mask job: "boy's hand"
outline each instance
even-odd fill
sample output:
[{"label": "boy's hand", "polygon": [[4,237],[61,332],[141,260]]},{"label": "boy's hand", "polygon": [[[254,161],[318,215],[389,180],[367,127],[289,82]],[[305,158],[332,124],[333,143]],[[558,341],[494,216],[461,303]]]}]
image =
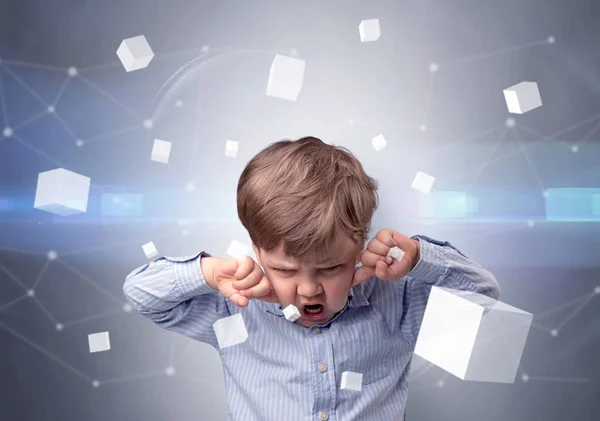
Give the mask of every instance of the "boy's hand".
[{"label": "boy's hand", "polygon": [[275,303],[279,302],[273,290],[270,282],[257,262],[249,256],[245,256],[243,259],[229,258],[222,258],[215,264],[213,272],[213,285],[228,299],[238,306],[245,307],[249,304],[249,298],[255,298],[266,302]]},{"label": "boy's hand", "polygon": [[[418,261],[420,256],[420,245],[419,240],[415,240],[405,236],[392,229],[382,229],[376,235],[367,245],[367,249],[362,252],[361,257],[362,266],[355,270],[352,286],[359,284],[374,275],[383,280],[390,282],[395,282],[408,274],[414,267]],[[396,246],[404,252],[404,256],[400,261],[387,257],[388,251]]]}]

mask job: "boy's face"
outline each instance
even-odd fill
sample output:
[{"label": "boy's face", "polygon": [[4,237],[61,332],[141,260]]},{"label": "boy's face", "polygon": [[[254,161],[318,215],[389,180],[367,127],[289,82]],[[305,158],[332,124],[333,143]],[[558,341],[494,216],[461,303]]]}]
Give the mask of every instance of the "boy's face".
[{"label": "boy's face", "polygon": [[[362,251],[349,237],[345,236],[324,256],[314,256],[309,259],[299,261],[287,259],[283,251],[283,242],[268,252],[253,246],[258,262],[263,268],[282,307],[286,308],[289,304],[295,304],[302,316],[296,321],[305,327],[309,327],[315,324],[323,324],[332,319],[334,315],[343,309],[346,304],[356,265],[360,262],[360,255]],[[321,307],[317,306],[317,312],[307,313],[305,304],[321,304]]]}]

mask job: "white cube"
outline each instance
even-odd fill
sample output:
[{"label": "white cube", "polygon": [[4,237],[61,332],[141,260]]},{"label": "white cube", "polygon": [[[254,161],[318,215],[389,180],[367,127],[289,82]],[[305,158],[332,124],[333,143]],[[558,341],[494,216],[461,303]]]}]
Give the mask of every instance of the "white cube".
[{"label": "white cube", "polygon": [[387,257],[391,257],[391,258],[396,260],[397,261],[401,261],[404,256],[405,252],[398,247],[396,246],[392,248],[391,248],[387,255]]},{"label": "white cube", "polygon": [[99,352],[110,350],[110,345],[109,332],[99,332],[101,333],[89,334],[88,339],[89,349],[90,353]]},{"label": "white cube", "polygon": [[352,390],[361,391],[362,387],[363,374],[359,373],[346,371],[342,373],[340,389],[348,389]]},{"label": "white cube", "polygon": [[302,87],[303,79],[305,68],[305,61],[291,57],[277,54],[274,59],[271,66],[268,80],[266,94],[270,96],[292,101],[296,100]]},{"label": "white cube", "polygon": [[53,170],[39,173],[34,204],[35,208],[59,215],[64,216],[86,212],[87,208],[90,183],[90,178],[64,169],[60,168]]},{"label": "white cube", "polygon": [[147,67],[154,56],[153,52],[144,35],[140,35],[132,38],[124,39],[121,43],[116,53],[127,72],[138,70]]},{"label": "white cube", "polygon": [[221,349],[224,348],[242,343],[249,337],[241,313],[239,313],[234,315],[217,320],[213,325],[214,330],[217,338],[218,344]]},{"label": "white cube", "polygon": [[226,252],[226,254],[231,256],[237,259],[243,259],[249,253],[250,247],[241,242],[236,240],[232,240]]},{"label": "white cube", "polygon": [[226,142],[225,151],[225,155],[231,157],[236,157],[238,152],[239,147],[239,143],[240,142],[236,141],[227,140]]},{"label": "white cube", "polygon": [[423,172],[419,171],[416,175],[412,183],[411,188],[425,194],[429,194],[436,178]]},{"label": "white cube", "polygon": [[152,241],[142,245],[143,250],[148,259],[155,257],[158,253],[156,248],[153,242]]},{"label": "white cube", "polygon": [[368,20],[363,20],[359,25],[359,30],[361,42],[369,42],[378,40],[381,34],[380,31],[379,19],[370,19]]},{"label": "white cube", "polygon": [[538,87],[536,82],[529,82],[525,81],[503,90],[503,91],[509,113],[522,114],[539,107],[543,104],[542,103]]},{"label": "white cube", "polygon": [[158,139],[155,139],[153,145],[151,156],[151,160],[162,163],[168,163],[170,155],[171,147],[171,142],[166,141]]},{"label": "white cube", "polygon": [[293,322],[298,319],[301,315],[298,309],[295,305],[291,304],[286,307],[283,311],[285,317],[288,321]]},{"label": "white cube", "polygon": [[380,151],[386,147],[387,143],[387,142],[382,134],[375,136],[372,140],[372,145],[376,151]]},{"label": "white cube", "polygon": [[478,293],[456,290],[433,286],[426,307],[414,353],[463,380],[505,383],[513,383],[515,378],[531,323],[533,315]]}]

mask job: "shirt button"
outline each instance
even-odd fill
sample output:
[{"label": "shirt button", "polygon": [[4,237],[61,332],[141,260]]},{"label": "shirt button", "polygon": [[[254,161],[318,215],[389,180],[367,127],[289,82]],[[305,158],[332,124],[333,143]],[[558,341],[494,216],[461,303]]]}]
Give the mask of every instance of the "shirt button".
[{"label": "shirt button", "polygon": [[327,421],[329,417],[327,412],[320,412],[320,420],[325,421]]},{"label": "shirt button", "polygon": [[317,326],[314,330],[316,334],[320,334],[321,333],[321,329],[318,327]]},{"label": "shirt button", "polygon": [[319,372],[323,373],[324,372],[328,369],[327,368],[326,364],[322,363],[320,363],[319,362],[318,367]]}]

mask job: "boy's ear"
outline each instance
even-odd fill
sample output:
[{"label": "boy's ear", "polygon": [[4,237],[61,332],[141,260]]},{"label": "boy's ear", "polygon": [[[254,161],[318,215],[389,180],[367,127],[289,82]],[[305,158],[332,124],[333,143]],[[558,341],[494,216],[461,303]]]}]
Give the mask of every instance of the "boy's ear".
[{"label": "boy's ear", "polygon": [[260,252],[258,248],[253,244],[252,247],[256,256],[257,261],[262,268],[263,265],[260,258]]}]

